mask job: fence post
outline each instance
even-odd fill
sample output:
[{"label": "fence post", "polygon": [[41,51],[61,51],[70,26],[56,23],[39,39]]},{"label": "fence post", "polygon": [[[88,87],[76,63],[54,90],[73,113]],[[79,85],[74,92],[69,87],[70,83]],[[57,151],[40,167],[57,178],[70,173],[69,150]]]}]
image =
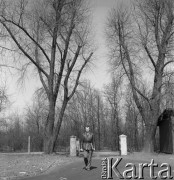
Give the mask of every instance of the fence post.
[{"label": "fence post", "polygon": [[30,135],[28,138],[28,153],[30,153],[31,152],[30,147],[31,149],[30,139]]}]

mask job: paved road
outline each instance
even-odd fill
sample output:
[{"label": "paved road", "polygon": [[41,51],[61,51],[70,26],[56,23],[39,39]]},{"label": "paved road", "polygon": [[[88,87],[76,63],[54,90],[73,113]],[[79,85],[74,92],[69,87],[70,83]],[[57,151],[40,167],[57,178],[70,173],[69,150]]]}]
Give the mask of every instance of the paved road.
[{"label": "paved road", "polygon": [[[83,159],[81,158],[80,160],[65,166],[53,171],[46,175],[42,175],[35,177],[25,178],[25,180],[101,180],[101,173],[102,169],[101,164],[101,158],[94,158],[92,164],[92,169],[91,171],[87,171],[83,169],[84,164],[83,163]],[[128,169],[130,169],[130,167],[128,168],[125,167],[126,163],[133,163],[136,165],[137,169],[137,176],[138,174],[138,164],[141,163],[145,163],[142,161],[136,161],[123,159],[120,163],[119,162],[118,168],[121,173],[125,170]],[[150,180],[149,173],[150,173],[149,168],[145,168],[144,171],[144,179],[148,180],[149,179]],[[157,175],[157,172],[160,170],[165,169],[163,168],[155,168],[155,175]],[[113,179],[119,179],[113,172]],[[172,174],[174,177],[174,169],[172,166]],[[114,159],[114,163],[115,161],[117,159]],[[147,162],[148,164],[151,162]],[[161,178],[156,178],[159,179]]]}]

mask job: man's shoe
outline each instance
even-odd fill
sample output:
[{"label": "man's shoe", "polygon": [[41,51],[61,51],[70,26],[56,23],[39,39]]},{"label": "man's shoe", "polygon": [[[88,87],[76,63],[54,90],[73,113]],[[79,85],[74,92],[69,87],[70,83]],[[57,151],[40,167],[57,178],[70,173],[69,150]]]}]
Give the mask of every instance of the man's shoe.
[{"label": "man's shoe", "polygon": [[87,167],[86,170],[89,171],[90,171],[90,167]]}]

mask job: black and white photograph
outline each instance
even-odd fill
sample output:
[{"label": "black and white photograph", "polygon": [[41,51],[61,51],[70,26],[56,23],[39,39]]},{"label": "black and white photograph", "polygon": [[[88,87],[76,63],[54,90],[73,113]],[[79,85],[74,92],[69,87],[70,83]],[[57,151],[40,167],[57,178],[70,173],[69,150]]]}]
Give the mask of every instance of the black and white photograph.
[{"label": "black and white photograph", "polygon": [[174,0],[0,0],[0,180],[94,180],[111,179],[115,180],[126,179],[174,179]]}]

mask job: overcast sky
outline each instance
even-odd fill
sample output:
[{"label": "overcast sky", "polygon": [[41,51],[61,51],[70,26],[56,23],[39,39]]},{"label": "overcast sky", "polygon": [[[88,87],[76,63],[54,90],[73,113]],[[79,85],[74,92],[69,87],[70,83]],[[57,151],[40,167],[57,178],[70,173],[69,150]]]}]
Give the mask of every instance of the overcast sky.
[{"label": "overcast sky", "polygon": [[[101,90],[104,84],[108,83],[110,78],[108,71],[107,58],[107,51],[106,47],[104,31],[107,18],[108,11],[120,1],[121,0],[91,0],[92,5],[93,19],[93,30],[95,33],[95,44],[96,42],[98,48],[96,52],[95,53],[96,58],[94,64],[94,66],[86,73],[85,78],[89,79],[91,82],[92,86],[96,88]],[[10,95],[10,99],[13,103],[11,110],[13,111],[17,109],[21,112],[23,109],[27,104],[31,104],[32,96],[34,92],[37,88],[41,86],[40,82],[35,80],[34,76],[28,77],[28,78],[25,82],[25,87],[24,85],[22,89],[19,85],[18,87],[16,83],[17,78],[15,76],[11,77],[8,77],[7,82],[8,92]]]}]

